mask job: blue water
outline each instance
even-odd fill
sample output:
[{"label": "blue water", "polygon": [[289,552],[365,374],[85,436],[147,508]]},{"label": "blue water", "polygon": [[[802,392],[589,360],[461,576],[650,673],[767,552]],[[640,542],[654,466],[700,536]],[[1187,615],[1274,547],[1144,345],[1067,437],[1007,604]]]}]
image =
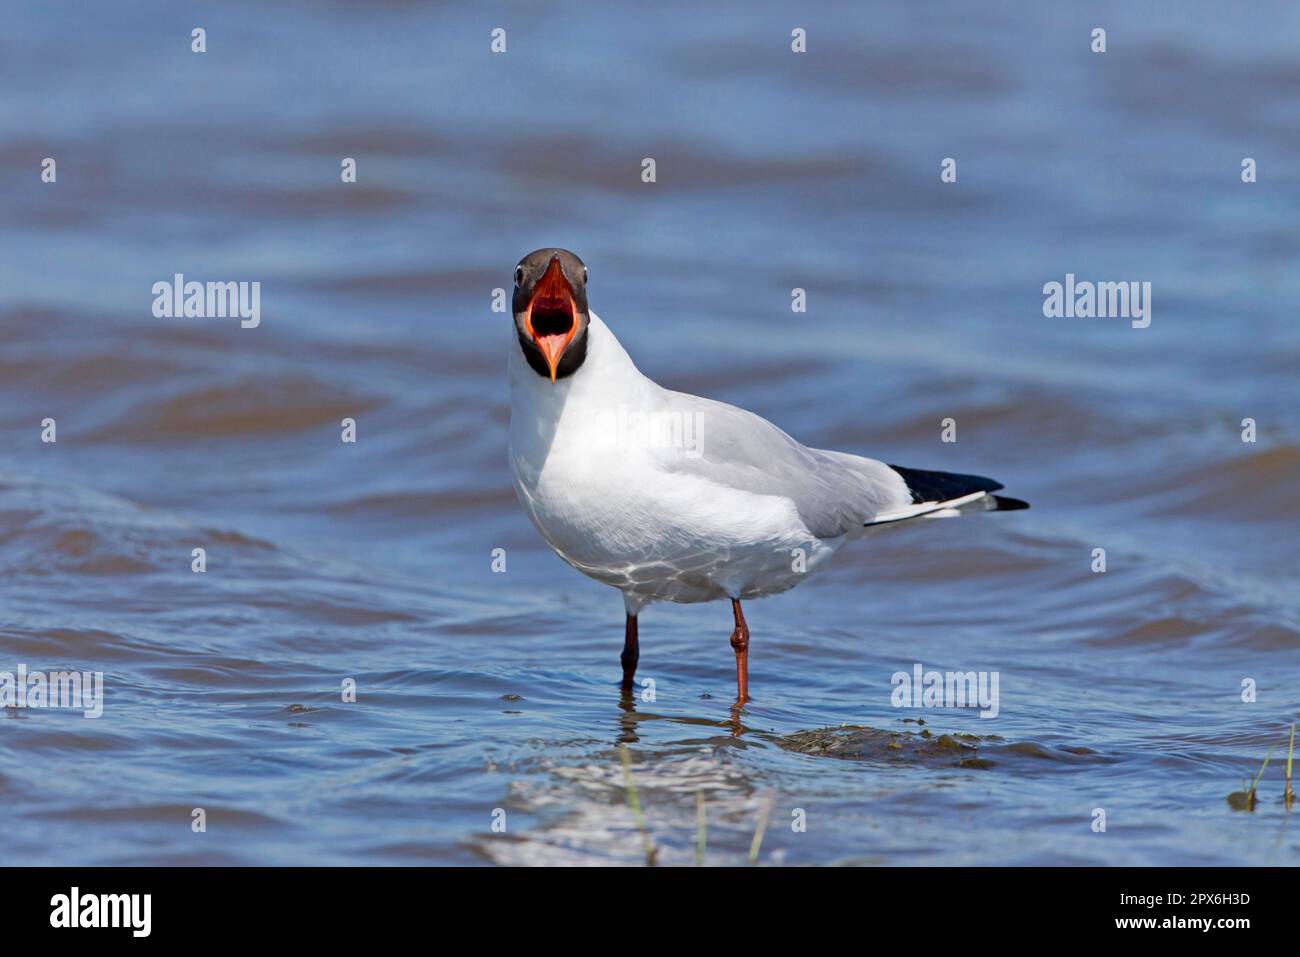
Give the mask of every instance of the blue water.
[{"label": "blue water", "polygon": [[[1281,767],[1300,674],[1297,381],[1299,10],[1287,4],[1097,4],[1071,12],[1033,4],[625,6],[228,3],[202,12],[156,2],[106,9],[52,2],[8,11],[0,58],[0,669],[103,671],[105,713],[8,708],[0,718],[0,819],[9,863],[393,864],[642,863],[618,746],[625,745],[660,864],[694,862],[697,795],[705,799],[709,864],[741,863],[765,814],[762,863],[1123,864],[1292,863]],[[641,615],[641,677],[654,679],[654,701],[620,698],[621,598],[563,565],[540,541],[513,498],[506,456],[508,319],[489,308],[522,253],[545,244],[573,248],[591,268],[590,301],[646,373],[665,385],[748,406],[807,443],[908,465],[995,475],[1034,509],[901,529],[856,545],[796,591],[749,605],[752,702],[736,715],[727,606],[652,606]],[[262,323],[153,317],[151,286],[174,276],[262,283]],[[1042,287],[1066,277],[1152,283],[1152,323],[1044,318]],[[891,674],[913,667],[999,672],[1000,713],[891,707]],[[905,736],[846,758],[792,751],[790,735],[844,724]],[[920,730],[979,736],[978,766],[912,747]],[[1252,813],[1226,801],[1273,751]],[[789,52],[792,28],[807,29],[808,53]],[[339,442],[343,417],[357,419],[357,444]],[[808,312],[790,312],[791,288],[807,289]],[[342,157],[357,159],[358,182],[340,182]],[[1107,28],[1107,53],[1089,51],[1093,27]],[[1242,158],[1258,161],[1258,183],[1241,183]],[[207,29],[207,53],[189,51],[193,27]],[[208,571],[190,572],[192,548],[207,548]],[[957,183],[939,181],[944,157],[957,159]],[[45,156],[57,159],[57,183],[40,182]],[[496,26],[507,29],[507,53],[488,49]],[[641,182],[642,158],[656,159],[657,183]],[[957,420],[957,443],[939,440],[945,417]],[[57,443],[40,442],[45,417],[57,420]]]}]

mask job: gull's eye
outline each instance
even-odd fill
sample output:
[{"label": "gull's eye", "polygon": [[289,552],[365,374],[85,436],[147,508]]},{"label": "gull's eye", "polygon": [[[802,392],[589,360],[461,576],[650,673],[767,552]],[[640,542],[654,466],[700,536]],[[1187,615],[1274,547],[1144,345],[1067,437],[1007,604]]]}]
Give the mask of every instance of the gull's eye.
[{"label": "gull's eye", "polygon": [[521,285],[523,280],[524,272],[522,265],[518,265],[516,268],[514,277],[516,286]]},{"label": "gull's eye", "polygon": [[588,269],[584,265],[583,282],[585,286],[588,280]]}]

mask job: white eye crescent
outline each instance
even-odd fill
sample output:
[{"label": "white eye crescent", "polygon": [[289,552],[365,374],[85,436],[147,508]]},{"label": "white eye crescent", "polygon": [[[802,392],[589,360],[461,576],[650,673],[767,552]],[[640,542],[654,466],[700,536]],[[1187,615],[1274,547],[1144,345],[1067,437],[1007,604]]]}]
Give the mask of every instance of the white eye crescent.
[{"label": "white eye crescent", "polygon": [[522,284],[524,274],[523,265],[517,265],[515,272],[515,283],[517,286]]},{"label": "white eye crescent", "polygon": [[586,284],[588,280],[588,269],[584,265],[583,283]]}]

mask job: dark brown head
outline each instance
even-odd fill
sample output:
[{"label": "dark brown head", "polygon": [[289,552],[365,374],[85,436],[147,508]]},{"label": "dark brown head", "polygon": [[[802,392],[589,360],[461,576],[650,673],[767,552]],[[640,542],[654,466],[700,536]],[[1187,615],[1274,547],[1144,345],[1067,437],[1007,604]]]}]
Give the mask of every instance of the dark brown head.
[{"label": "dark brown head", "polygon": [[543,248],[530,253],[521,260],[515,270],[513,309],[519,344],[531,368],[552,381],[572,375],[581,365],[586,357],[589,318],[586,294],[587,268],[577,256],[562,248]]}]

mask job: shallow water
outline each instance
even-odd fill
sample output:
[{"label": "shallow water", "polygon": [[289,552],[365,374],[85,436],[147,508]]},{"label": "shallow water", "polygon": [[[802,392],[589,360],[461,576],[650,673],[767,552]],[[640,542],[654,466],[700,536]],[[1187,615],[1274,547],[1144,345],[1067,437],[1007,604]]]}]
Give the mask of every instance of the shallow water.
[{"label": "shallow water", "polygon": [[[559,6],[227,5],[194,18],[157,2],[109,14],[54,4],[11,12],[0,46],[0,517],[0,669],[103,671],[104,714],[8,708],[0,717],[0,822],[9,863],[642,863],[620,758],[623,743],[661,864],[694,861],[697,794],[705,795],[709,863],[743,862],[762,816],[767,863],[1132,864],[1293,863],[1276,750],[1251,814],[1225,800],[1286,739],[1300,675],[1296,402],[1300,100],[1296,8],[1100,4],[1078,16],[1021,4],[970,16],[964,5],[854,9],[747,4],[744,19],[672,4],[561,15]],[[900,529],[858,544],[793,593],[750,604],[752,702],[737,716],[726,605],[652,606],[641,615],[641,677],[654,679],[654,701],[620,698],[621,599],[550,555],[513,501],[506,457],[505,323],[489,299],[529,248],[571,246],[590,265],[592,302],[645,372],[664,384],[754,408],[808,444],[999,478],[1033,510]],[[151,286],[174,275],[262,282],[262,323],[153,318]],[[1153,324],[1043,318],[1041,288],[1071,272],[1087,280],[1150,280]],[[914,667],[999,672],[1000,711],[892,708],[891,676]],[[974,764],[934,746],[979,737]],[[508,53],[489,54],[489,29],[508,27]],[[1110,52],[1090,54],[1088,33],[1106,25]],[[794,25],[808,28],[809,53],[788,52]],[[358,158],[358,183],[339,183],[341,157]],[[188,52],[192,26],[208,29],[208,53]],[[1260,182],[1240,183],[1241,157],[1258,159]],[[958,183],[938,182],[944,156],[958,158]],[[791,287],[808,289],[808,313],[790,313]],[[57,184],[39,182],[42,157],[58,159]],[[643,156],[657,158],[658,183],[639,182]],[[358,443],[339,442],[345,416],[358,419]],[[190,572],[191,549],[207,549],[207,573]],[[959,441],[941,443],[939,420],[952,416]],[[57,444],[39,441],[43,418],[57,420]],[[1258,421],[1258,442],[1241,442],[1242,418]],[[1241,702],[1242,679],[1257,681],[1258,701]]]}]

